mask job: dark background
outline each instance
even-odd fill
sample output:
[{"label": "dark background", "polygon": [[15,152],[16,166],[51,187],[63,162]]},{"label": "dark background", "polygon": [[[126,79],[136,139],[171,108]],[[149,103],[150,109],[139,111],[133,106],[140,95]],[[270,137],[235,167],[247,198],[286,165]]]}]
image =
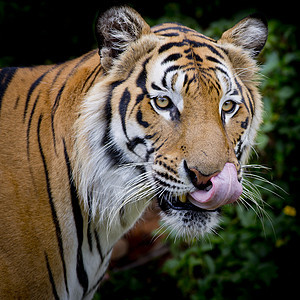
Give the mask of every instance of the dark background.
[{"label": "dark background", "polygon": [[[122,1],[108,0],[101,1],[87,0],[82,1],[44,0],[0,0],[0,56],[2,65],[32,65],[64,61],[72,57],[78,56],[96,47],[94,35],[94,25],[97,14],[102,12],[114,5],[127,4],[135,8],[142,16],[152,19],[158,19],[166,14],[166,4],[170,2],[165,0],[155,1],[132,0],[127,2]],[[211,23],[222,18],[229,19],[237,13],[243,11],[249,13],[258,11],[264,13],[268,19],[281,19],[284,23],[295,24],[299,21],[297,2],[293,1],[232,1],[210,0],[181,0],[176,2],[179,6],[181,14],[196,19],[204,30]]]}]

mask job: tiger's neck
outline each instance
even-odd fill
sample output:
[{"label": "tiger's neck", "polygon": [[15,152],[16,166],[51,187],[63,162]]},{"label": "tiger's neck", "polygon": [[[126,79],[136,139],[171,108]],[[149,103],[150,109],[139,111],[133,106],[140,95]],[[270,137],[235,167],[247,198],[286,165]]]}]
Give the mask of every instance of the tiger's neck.
[{"label": "tiger's neck", "polygon": [[[66,197],[70,199],[73,211],[69,214],[74,221],[73,231],[77,237],[73,242],[72,256],[77,258],[78,273],[84,274],[78,277],[85,288],[91,287],[91,283],[87,283],[87,278],[95,278],[95,284],[101,279],[108,265],[112,248],[121,236],[129,230],[140,216],[148,204],[147,199],[140,202],[136,192],[132,196],[130,185],[128,185],[132,178],[139,175],[140,171],[131,166],[122,167],[112,158],[111,154],[114,150],[113,142],[110,138],[110,119],[113,113],[109,109],[107,104],[110,96],[110,80],[103,74],[98,55],[95,51],[87,54],[75,60],[71,69],[68,65],[62,65],[57,72],[64,73],[66,69],[70,70],[65,75],[65,81],[54,93],[54,104],[52,108],[52,133],[54,141],[54,153],[60,154],[60,163],[67,165],[68,178],[67,182],[59,173],[56,179],[57,184],[68,187]],[[65,224],[71,224],[73,220],[66,220]],[[56,162],[55,154],[51,161]]]},{"label": "tiger's neck", "polygon": [[[129,183],[136,176],[140,175],[140,170],[131,166],[120,167],[119,162],[112,158],[112,152],[115,152],[114,143],[110,138],[110,123],[113,113],[108,107],[107,103],[110,99],[111,83],[112,79],[104,75],[97,52],[93,51],[73,61],[72,71],[65,75],[66,79],[60,96],[60,89],[56,96],[52,111],[55,111],[52,130],[56,148],[60,144],[63,148],[65,160],[67,161],[69,175],[71,196],[77,199],[72,198],[73,210],[78,202],[83,216],[82,221],[87,230],[92,228],[99,234],[99,241],[104,253],[108,253],[119,238],[133,226],[148,204],[147,199],[140,202],[136,191],[134,195],[126,191],[131,190]],[[69,66],[62,65],[61,72]],[[87,237],[92,236],[92,232],[87,232]],[[118,155],[122,157],[122,151]],[[79,207],[74,210],[79,211]]]},{"label": "tiger's neck", "polygon": [[[132,227],[149,203],[147,197],[142,201],[139,197],[139,193],[131,188],[132,179],[139,176],[141,171],[134,166],[127,164],[122,166],[123,156],[122,150],[117,149],[110,133],[111,127],[111,123],[114,113],[109,105],[112,95],[112,88],[115,84],[114,79],[104,75],[96,80],[84,97],[79,109],[79,116],[75,122],[74,131],[75,140],[72,159],[73,165],[73,173],[76,184],[83,206],[84,210],[88,212],[90,220],[97,226],[102,234],[103,242],[107,244],[107,250],[110,250],[117,240]],[[142,192],[143,187],[139,186],[139,192]]]}]

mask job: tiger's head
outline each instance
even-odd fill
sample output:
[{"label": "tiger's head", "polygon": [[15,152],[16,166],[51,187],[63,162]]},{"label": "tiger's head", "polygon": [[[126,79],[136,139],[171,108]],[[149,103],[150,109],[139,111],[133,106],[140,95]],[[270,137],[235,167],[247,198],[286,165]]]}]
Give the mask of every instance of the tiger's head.
[{"label": "tiger's head", "polygon": [[[90,160],[94,160],[89,168],[93,170],[98,163],[100,170],[86,176],[95,180],[88,184],[96,196],[97,184],[108,187],[110,179],[120,190],[117,196],[111,196],[109,200],[99,200],[98,206],[104,201],[110,201],[111,210],[116,211],[121,215],[126,213],[126,205],[134,204],[143,208],[153,199],[157,199],[161,208],[164,222],[175,230],[178,234],[193,238],[208,232],[217,226],[222,205],[237,201],[242,193],[242,167],[246,161],[260,123],[262,106],[257,86],[257,68],[255,58],[263,48],[267,38],[267,26],[265,21],[257,15],[249,16],[227,31],[216,41],[180,24],[167,23],[151,28],[137,12],[127,7],[111,8],[99,18],[96,25],[100,56],[104,74],[87,97],[88,101],[80,117],[82,121],[94,125],[86,126],[86,142],[91,150]],[[109,173],[110,168],[114,170],[104,184],[102,178],[98,182],[94,179]]]}]

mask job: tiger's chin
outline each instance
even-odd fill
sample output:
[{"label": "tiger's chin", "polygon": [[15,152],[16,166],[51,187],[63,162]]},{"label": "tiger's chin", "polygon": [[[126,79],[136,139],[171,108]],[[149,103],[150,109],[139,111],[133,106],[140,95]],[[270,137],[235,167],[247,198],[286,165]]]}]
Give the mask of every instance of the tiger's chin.
[{"label": "tiger's chin", "polygon": [[157,199],[160,207],[162,211],[161,216],[162,221],[165,227],[169,228],[171,235],[176,238],[182,238],[187,241],[191,241],[196,240],[202,237],[206,234],[214,231],[218,226],[220,220],[221,212],[220,208],[213,210],[206,210],[192,204],[188,199],[189,198],[183,200],[176,196],[172,196],[170,193],[165,193]]}]

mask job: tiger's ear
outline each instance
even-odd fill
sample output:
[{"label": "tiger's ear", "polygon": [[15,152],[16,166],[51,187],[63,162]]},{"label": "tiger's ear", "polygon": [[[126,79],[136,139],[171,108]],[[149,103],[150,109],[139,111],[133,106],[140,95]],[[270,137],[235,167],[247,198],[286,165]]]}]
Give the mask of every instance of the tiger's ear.
[{"label": "tiger's ear", "polygon": [[140,15],[133,9],[126,6],[114,7],[105,12],[104,14],[99,16],[96,23],[96,36],[98,43],[100,56],[102,65],[106,71],[111,67],[113,60],[117,58],[120,54],[126,50],[129,44],[139,39],[142,35],[151,33],[150,27]]},{"label": "tiger's ear", "polygon": [[249,51],[252,57],[256,57],[260,53],[264,46],[267,40],[268,33],[268,29],[267,22],[264,16],[260,14],[256,13],[249,16],[243,19],[232,28],[224,32],[219,42],[231,43],[244,49]]}]

